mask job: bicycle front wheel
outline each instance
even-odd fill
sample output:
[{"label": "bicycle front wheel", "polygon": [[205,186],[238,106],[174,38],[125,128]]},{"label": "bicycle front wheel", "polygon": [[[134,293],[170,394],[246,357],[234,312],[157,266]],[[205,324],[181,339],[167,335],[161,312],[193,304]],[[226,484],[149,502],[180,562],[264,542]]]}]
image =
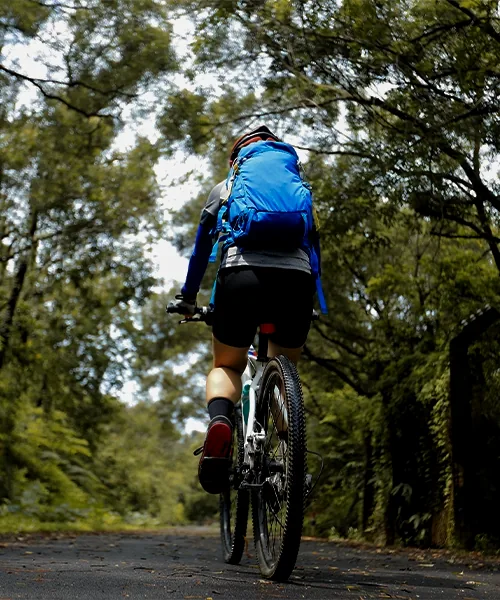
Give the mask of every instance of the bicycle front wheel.
[{"label": "bicycle front wheel", "polygon": [[244,444],[241,408],[236,405],[234,414],[235,422],[233,433],[233,445],[232,466],[230,472],[230,486],[220,496],[220,527],[223,558],[226,563],[236,564],[240,562],[246,543],[246,535],[249,506],[249,491],[239,489],[243,477],[242,470],[244,459]]},{"label": "bicycle front wheel", "polygon": [[304,511],[306,464],[306,434],[302,390],[296,366],[286,357],[281,355],[270,360],[264,372],[257,405],[256,420],[265,434],[264,450],[257,480],[261,487],[252,494],[252,507],[255,547],[260,570],[264,577],[280,581],[288,579],[295,565],[299,549],[303,525]]}]

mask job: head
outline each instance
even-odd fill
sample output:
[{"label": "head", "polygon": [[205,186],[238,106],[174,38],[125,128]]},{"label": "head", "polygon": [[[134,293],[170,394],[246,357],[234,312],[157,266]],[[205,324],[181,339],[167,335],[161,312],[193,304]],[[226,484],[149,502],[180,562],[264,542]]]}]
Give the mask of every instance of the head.
[{"label": "head", "polygon": [[233,145],[230,155],[230,166],[234,162],[241,148],[255,142],[268,140],[277,141],[281,141],[267,126],[263,125],[239,137]]}]

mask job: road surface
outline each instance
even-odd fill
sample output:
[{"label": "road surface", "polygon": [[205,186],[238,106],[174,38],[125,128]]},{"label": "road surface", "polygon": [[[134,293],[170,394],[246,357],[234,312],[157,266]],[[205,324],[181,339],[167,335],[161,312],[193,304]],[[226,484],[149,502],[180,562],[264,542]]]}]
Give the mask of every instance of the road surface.
[{"label": "road surface", "polygon": [[440,551],[390,550],[367,546],[309,540],[303,541],[296,568],[287,584],[276,584],[263,579],[259,574],[252,545],[239,566],[225,565],[220,558],[220,546],[216,532],[205,528],[187,528],[158,533],[139,533],[61,536],[22,536],[0,539],[0,600],[95,600],[152,599],[221,600],[300,599],[317,600],[330,599],[361,600],[370,599],[445,600],[500,599],[500,560],[484,559],[477,555],[457,555]]}]

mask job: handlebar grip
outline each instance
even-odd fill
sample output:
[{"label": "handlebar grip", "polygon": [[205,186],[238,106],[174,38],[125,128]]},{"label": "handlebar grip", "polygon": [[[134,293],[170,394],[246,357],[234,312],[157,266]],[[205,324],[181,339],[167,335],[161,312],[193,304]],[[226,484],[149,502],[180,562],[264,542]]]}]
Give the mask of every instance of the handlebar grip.
[{"label": "handlebar grip", "polygon": [[177,305],[176,307],[172,302],[169,302],[166,308],[166,312],[169,314],[181,314],[178,309]]},{"label": "handlebar grip", "polygon": [[190,323],[203,322],[210,326],[212,325],[213,319],[213,312],[211,308],[206,306],[196,307],[193,315],[186,317],[186,313],[182,310],[173,302],[169,302],[166,308],[166,312],[169,314],[179,314],[185,317],[179,322],[182,324],[186,323]]}]

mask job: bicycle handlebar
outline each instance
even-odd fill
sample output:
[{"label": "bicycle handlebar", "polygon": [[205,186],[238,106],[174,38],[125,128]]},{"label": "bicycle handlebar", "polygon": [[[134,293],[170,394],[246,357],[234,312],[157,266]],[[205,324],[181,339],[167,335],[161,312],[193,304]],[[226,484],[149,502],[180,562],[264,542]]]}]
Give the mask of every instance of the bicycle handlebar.
[{"label": "bicycle handlebar", "polygon": [[[212,325],[213,315],[213,310],[209,307],[204,306],[200,306],[195,308],[195,312],[193,316],[187,317],[178,322],[179,324],[194,323],[204,322],[208,325]],[[320,315],[317,311],[313,309],[311,317],[311,322],[319,319]],[[181,313],[177,310],[172,310],[172,307],[167,307],[167,313],[172,314],[183,314],[181,311]]]},{"label": "bicycle handlebar", "polygon": [[[191,316],[187,316],[178,323],[181,324],[193,322],[204,322],[210,325],[211,323],[211,318],[213,314],[213,310],[209,307],[202,306],[200,307],[195,307],[195,313]],[[183,312],[176,309],[175,307],[167,306],[166,312],[170,314],[184,314]]]}]

